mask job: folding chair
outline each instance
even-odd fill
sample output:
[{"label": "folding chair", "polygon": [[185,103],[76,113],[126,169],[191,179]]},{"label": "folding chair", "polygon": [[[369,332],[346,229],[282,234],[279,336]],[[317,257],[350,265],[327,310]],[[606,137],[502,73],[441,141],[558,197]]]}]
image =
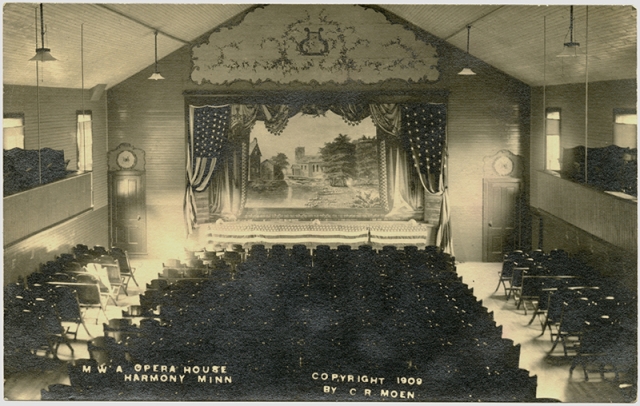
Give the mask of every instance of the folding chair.
[{"label": "folding chair", "polygon": [[118,318],[109,320],[109,323],[103,323],[103,332],[105,337],[113,337],[116,343],[126,343],[131,337],[135,337],[139,336],[139,329],[132,324],[132,320],[129,318]]},{"label": "folding chair", "polygon": [[47,352],[50,352],[55,359],[58,359],[57,352],[60,345],[64,343],[71,351],[73,355],[74,350],[66,336],[66,328],[63,327],[56,313],[55,305],[42,298],[35,298],[33,309],[34,315],[38,318],[40,327],[46,336],[48,343],[48,348]]},{"label": "folding chair", "polygon": [[[509,254],[505,255],[502,268],[500,272],[498,283],[494,293],[498,291],[501,284],[505,291],[505,296],[509,298],[508,294],[508,290],[512,287],[513,269],[519,261],[520,262],[526,258],[526,256],[521,250],[516,250]],[[509,286],[506,286],[508,282]]]},{"label": "folding chair", "polygon": [[122,365],[127,363],[124,347],[123,345],[118,343],[112,336],[99,336],[87,342],[87,348],[91,359],[96,361],[98,365]]},{"label": "folding chair", "polygon": [[621,359],[626,358],[630,355],[623,350],[619,344],[621,336],[621,327],[616,323],[606,323],[607,318],[600,321],[596,321],[591,323],[584,331],[581,337],[580,342],[576,349],[576,355],[573,360],[570,370],[570,377],[577,365],[580,365],[583,370],[585,381],[589,380],[588,371],[598,371],[603,381],[605,378],[605,372],[613,372],[615,375],[615,382],[619,381],[619,376],[618,363]]},{"label": "folding chair", "polygon": [[129,282],[132,280],[138,288],[139,286],[135,278],[135,268],[131,266],[130,261],[128,256],[128,252],[117,247],[112,247],[111,252],[111,256],[116,259],[120,267],[120,272],[122,279],[122,286],[125,293],[128,297],[128,293],[127,291]]},{"label": "folding chair", "polygon": [[100,256],[108,255],[108,252],[105,247],[97,245],[95,246],[94,246],[92,250],[94,254],[95,255],[99,257]]},{"label": "folding chair", "polygon": [[523,275],[521,287],[516,305],[518,310],[522,304],[523,306],[525,315],[527,315],[527,302],[530,303],[535,313],[538,309],[536,303],[539,304],[542,294],[543,296],[544,277],[538,276]]},{"label": "folding chair", "polygon": [[[123,289],[123,282],[118,262],[111,256],[103,255],[94,262],[98,271],[101,276],[101,280],[103,283],[109,290],[110,297],[116,306],[118,305],[117,300],[121,289]],[[103,273],[100,272],[100,266],[106,274],[106,281]]]},{"label": "folding chair", "polygon": [[[588,300],[575,294],[569,294],[562,304],[562,315],[556,331],[556,338],[549,352],[550,355],[560,341],[562,343],[564,355],[568,357],[568,349],[576,350],[587,325],[586,321],[588,316]],[[574,337],[574,341],[569,339]]]},{"label": "folding chair", "polygon": [[72,286],[66,285],[57,285],[54,290],[55,298],[56,312],[61,323],[71,323],[75,324],[75,328],[73,331],[69,326],[66,331],[66,334],[73,336],[73,340],[76,341],[80,324],[89,336],[91,335],[84,321],[76,293]]},{"label": "folding chair", "polygon": [[83,319],[85,319],[87,314],[90,309],[97,309],[96,324],[98,323],[100,312],[101,310],[105,317],[109,321],[106,311],[107,300],[105,300],[103,295],[101,294],[99,284],[89,284],[79,283],[77,284],[73,284],[74,289],[76,290],[78,301],[80,308],[84,310],[82,314]]},{"label": "folding chair", "polygon": [[512,270],[512,275],[509,287],[505,287],[505,291],[507,295],[506,299],[508,300],[513,295],[515,303],[517,304],[520,295],[522,291],[522,287],[523,277],[526,273],[528,267],[519,267],[516,263]]},{"label": "folding chair", "polygon": [[174,268],[180,268],[184,267],[184,266],[179,259],[167,259],[166,262],[163,262],[163,267]]}]

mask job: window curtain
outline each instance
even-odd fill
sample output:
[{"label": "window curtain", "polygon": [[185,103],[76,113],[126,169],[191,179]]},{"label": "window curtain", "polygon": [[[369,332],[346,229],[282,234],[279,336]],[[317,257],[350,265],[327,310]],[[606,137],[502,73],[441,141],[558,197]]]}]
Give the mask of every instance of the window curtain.
[{"label": "window curtain", "polygon": [[405,147],[411,154],[421,182],[425,190],[429,193],[442,196],[440,216],[440,221],[436,237],[436,245],[449,254],[454,256],[451,232],[451,223],[449,207],[449,199],[445,176],[447,152],[446,147],[446,104],[418,104],[402,106],[401,111],[402,118],[401,127],[401,133]]},{"label": "window curtain", "polygon": [[77,120],[77,135],[76,133],[78,151],[77,156],[78,157],[77,161],[78,171],[84,172],[92,170],[92,126],[91,115],[87,115],[79,114]]},{"label": "window curtain", "polygon": [[186,169],[187,175],[187,182],[183,207],[188,235],[192,233],[197,223],[197,216],[196,201],[194,191],[203,192],[209,184],[217,162],[224,148],[229,133],[230,125],[231,108],[228,104],[224,106],[217,106],[189,107],[189,128]]}]

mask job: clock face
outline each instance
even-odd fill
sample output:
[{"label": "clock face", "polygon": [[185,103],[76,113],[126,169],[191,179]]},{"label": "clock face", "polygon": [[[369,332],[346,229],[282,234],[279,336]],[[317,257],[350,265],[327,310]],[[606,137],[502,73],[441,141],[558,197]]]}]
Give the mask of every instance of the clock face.
[{"label": "clock face", "polygon": [[502,156],[495,160],[493,165],[494,169],[499,175],[504,176],[510,174],[513,170],[513,162],[508,156]]},{"label": "clock face", "polygon": [[133,151],[125,150],[120,152],[117,156],[117,163],[120,168],[125,169],[130,169],[134,167],[136,163],[136,157],[134,153],[133,155]]}]

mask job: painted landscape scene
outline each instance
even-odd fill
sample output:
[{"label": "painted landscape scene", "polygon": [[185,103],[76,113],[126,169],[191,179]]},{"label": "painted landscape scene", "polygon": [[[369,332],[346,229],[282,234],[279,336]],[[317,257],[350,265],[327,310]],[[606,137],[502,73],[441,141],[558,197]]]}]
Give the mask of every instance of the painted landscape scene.
[{"label": "painted landscape scene", "polygon": [[357,126],[349,125],[336,114],[328,112],[323,116],[297,115],[291,118],[287,127],[278,137],[266,131],[262,123],[258,122],[252,132],[249,150],[249,175],[246,208],[309,208],[332,209],[357,208],[381,208],[378,183],[378,150],[374,124],[367,118]]}]

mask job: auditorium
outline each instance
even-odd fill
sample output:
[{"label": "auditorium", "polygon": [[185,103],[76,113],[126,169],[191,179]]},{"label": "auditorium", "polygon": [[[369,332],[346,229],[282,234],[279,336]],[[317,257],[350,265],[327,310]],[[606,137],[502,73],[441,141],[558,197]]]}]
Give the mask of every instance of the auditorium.
[{"label": "auditorium", "polygon": [[637,9],[628,5],[391,4],[9,3],[3,6],[3,367],[5,400],[153,401],[498,402],[631,403],[637,398]]}]

